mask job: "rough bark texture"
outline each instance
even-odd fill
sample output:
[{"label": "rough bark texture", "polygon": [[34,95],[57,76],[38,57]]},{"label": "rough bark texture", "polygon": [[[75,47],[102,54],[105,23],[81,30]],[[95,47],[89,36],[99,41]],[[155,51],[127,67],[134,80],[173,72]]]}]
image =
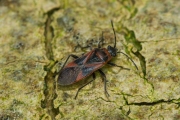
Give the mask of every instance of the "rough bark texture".
[{"label": "rough bark texture", "polygon": [[[39,119],[43,120],[58,119],[67,120],[71,119],[84,120],[92,119],[121,120],[137,119],[148,120],[160,119],[169,120],[175,120],[180,119],[180,111],[179,107],[180,103],[180,59],[180,39],[178,39],[180,31],[180,23],[179,19],[180,3],[178,0],[140,0],[136,1],[130,0],[106,0],[102,2],[102,0],[91,0],[87,1],[83,0],[33,0],[0,0],[0,95],[0,119],[4,120],[9,119],[25,120],[26,119],[35,120]],[[69,54],[73,54],[80,55],[90,50],[90,48],[84,48],[76,47],[76,45],[97,47],[98,41],[101,37],[102,31],[104,32],[104,42],[103,47],[114,44],[114,37],[110,22],[113,19],[117,37],[117,48],[122,51],[126,51],[139,67],[137,71],[130,61],[120,54],[112,60],[115,63],[131,69],[130,71],[122,70],[116,67],[106,66],[102,68],[108,80],[107,87],[110,96],[108,99],[104,94],[104,85],[99,74],[97,72],[95,82],[87,86],[81,90],[76,100],[74,99],[77,89],[83,84],[92,78],[91,76],[72,86],[60,86],[56,83],[57,77],[54,73],[59,70]],[[137,50],[133,47],[133,43],[128,44],[124,37],[128,29],[135,33],[135,37],[141,42],[142,49],[139,53],[145,58],[146,66],[141,66],[142,64],[134,54],[128,52]],[[142,68],[146,69],[146,77],[143,77]]]}]

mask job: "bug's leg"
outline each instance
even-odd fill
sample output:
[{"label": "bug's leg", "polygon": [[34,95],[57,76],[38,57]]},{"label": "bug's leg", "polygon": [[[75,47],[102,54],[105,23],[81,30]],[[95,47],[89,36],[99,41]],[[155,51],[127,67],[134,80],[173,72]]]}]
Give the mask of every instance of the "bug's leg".
[{"label": "bug's leg", "polygon": [[74,59],[80,58],[78,56],[71,54],[67,57],[67,58],[63,65],[62,70],[69,59],[71,57],[76,58]]},{"label": "bug's leg", "polygon": [[106,88],[107,84],[106,85],[107,82],[106,75],[104,74],[102,70],[98,69],[100,70],[98,70],[102,77],[104,82],[104,89],[106,97],[109,97],[110,96],[107,91],[107,86]]},{"label": "bug's leg", "polygon": [[76,94],[74,98],[75,100],[77,98],[79,91],[87,85],[89,84],[96,79],[95,73],[92,74],[93,79],[90,81],[81,86],[76,93]]},{"label": "bug's leg", "polygon": [[90,48],[90,50],[92,50],[92,46],[91,45],[83,46],[78,43],[75,47],[74,50],[75,52],[78,47],[82,49]]},{"label": "bug's leg", "polygon": [[125,68],[122,66],[117,65],[114,63],[109,62],[106,64],[113,66],[121,68],[121,69],[130,70],[129,68]]},{"label": "bug's leg", "polygon": [[82,46],[78,43],[75,47],[74,50],[75,52],[77,48],[81,48],[82,49],[90,47],[88,45],[84,47]]},{"label": "bug's leg", "polygon": [[103,31],[102,33],[102,37],[98,44],[98,48],[101,48],[100,42],[101,43],[103,44],[104,39],[103,36]]},{"label": "bug's leg", "polygon": [[138,68],[134,61],[126,54],[122,52],[118,52],[116,53],[121,53],[125,56],[133,63],[137,70],[138,70]]}]

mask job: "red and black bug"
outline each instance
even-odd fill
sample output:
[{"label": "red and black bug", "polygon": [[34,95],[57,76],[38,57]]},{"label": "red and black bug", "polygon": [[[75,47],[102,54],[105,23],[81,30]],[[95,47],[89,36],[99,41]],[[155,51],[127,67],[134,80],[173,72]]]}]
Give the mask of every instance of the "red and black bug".
[{"label": "red and black bug", "polygon": [[[112,20],[111,23],[112,27],[114,34],[114,38],[115,42],[114,43],[114,47],[113,47],[109,45],[106,50],[106,48],[101,48],[100,43],[101,42],[103,41],[103,35],[102,33],[102,38],[99,42],[98,44],[98,48],[95,48],[89,52],[85,54],[80,57],[76,56],[77,55],[70,54],[66,60],[61,70],[60,71],[58,78],[58,84],[61,85],[70,85],[75,83],[87,77],[88,76],[92,75],[93,79],[85,84],[79,88],[76,94],[75,98],[75,100],[78,95],[79,91],[84,87],[90,83],[96,78],[95,73],[97,71],[100,73],[103,79],[104,83],[104,88],[106,96],[110,96],[109,95],[106,88],[106,84],[107,80],[106,81],[106,76],[100,68],[102,68],[104,65],[109,64],[109,65],[119,67],[123,69],[130,70],[127,68],[122,67],[110,62],[110,60],[114,57],[116,57],[117,53],[123,53],[121,54],[125,55],[128,59],[130,59],[137,69],[138,69],[136,65],[130,57],[124,53],[119,51],[118,50],[116,47],[116,34],[114,28]],[[75,60],[69,63],[65,66],[65,65],[70,57],[76,58],[75,59]]]}]

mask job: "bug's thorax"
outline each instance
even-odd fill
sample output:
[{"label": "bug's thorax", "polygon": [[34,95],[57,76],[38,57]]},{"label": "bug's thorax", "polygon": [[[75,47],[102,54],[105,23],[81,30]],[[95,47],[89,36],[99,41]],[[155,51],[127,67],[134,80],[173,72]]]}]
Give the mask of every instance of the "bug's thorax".
[{"label": "bug's thorax", "polygon": [[81,57],[84,57],[83,64],[83,65],[86,64],[95,64],[99,63],[100,64],[105,63],[111,60],[112,58],[112,57],[106,48],[96,48],[94,49],[88,53]]}]

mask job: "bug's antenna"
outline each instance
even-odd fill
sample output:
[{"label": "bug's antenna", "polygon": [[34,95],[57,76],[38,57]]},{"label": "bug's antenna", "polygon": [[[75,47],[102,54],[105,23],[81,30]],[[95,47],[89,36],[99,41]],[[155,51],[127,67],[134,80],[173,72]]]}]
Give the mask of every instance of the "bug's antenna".
[{"label": "bug's antenna", "polygon": [[122,52],[118,52],[116,53],[121,53],[127,57],[127,58],[131,60],[132,64],[133,63],[137,70],[138,70],[138,68],[134,61],[126,54]]},{"label": "bug's antenna", "polygon": [[113,24],[113,21],[111,19],[111,23],[114,34],[115,43],[114,44],[114,48],[116,48],[116,35]]}]

